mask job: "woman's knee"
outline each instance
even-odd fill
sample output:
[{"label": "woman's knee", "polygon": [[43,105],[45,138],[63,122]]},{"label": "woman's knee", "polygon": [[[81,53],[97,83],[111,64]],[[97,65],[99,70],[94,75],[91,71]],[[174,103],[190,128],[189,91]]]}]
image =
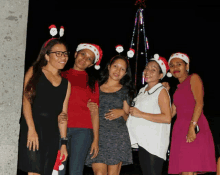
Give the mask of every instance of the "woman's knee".
[{"label": "woman's knee", "polygon": [[94,175],[107,175],[107,165],[102,163],[93,163],[92,166],[92,170],[93,168]]},{"label": "woman's knee", "polygon": [[98,170],[94,172],[94,175],[107,175],[107,172],[100,170]]}]

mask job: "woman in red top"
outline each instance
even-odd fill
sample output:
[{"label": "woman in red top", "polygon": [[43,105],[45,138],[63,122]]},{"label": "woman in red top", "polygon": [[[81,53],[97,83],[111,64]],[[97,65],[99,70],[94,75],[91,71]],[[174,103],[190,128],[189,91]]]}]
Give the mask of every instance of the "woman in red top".
[{"label": "woman in red top", "polygon": [[[94,112],[90,114],[90,110],[87,106],[87,102],[91,101],[99,104],[99,91],[98,84],[85,70],[95,64],[95,68],[98,69],[102,56],[102,50],[98,45],[92,44],[83,43],[78,45],[75,54],[75,62],[73,68],[66,71],[62,73],[62,76],[68,80],[71,84],[71,93],[68,106],[68,141],[69,163],[69,173],[72,175],[74,174],[81,175],[83,174],[83,170],[85,159],[90,147],[91,147],[90,154],[93,154],[92,158],[96,157],[99,150],[98,145],[98,141],[99,119],[98,112]],[[65,174],[66,169],[60,171],[60,175]]]}]

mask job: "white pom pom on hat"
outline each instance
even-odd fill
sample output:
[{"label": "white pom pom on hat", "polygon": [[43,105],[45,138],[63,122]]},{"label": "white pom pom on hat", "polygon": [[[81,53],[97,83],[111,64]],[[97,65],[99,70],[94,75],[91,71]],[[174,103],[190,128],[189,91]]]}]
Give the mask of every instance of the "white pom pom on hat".
[{"label": "white pom pom on hat", "polygon": [[59,166],[59,170],[63,170],[64,169],[64,165],[62,164]]},{"label": "white pom pom on hat", "polygon": [[96,70],[99,70],[100,69],[100,65],[96,65],[94,66]]},{"label": "white pom pom on hat", "polygon": [[159,59],[159,54],[154,54],[154,58],[156,59]]},{"label": "white pom pom on hat", "polygon": [[173,76],[172,75],[169,71],[167,74],[167,78],[168,76],[169,78]]}]

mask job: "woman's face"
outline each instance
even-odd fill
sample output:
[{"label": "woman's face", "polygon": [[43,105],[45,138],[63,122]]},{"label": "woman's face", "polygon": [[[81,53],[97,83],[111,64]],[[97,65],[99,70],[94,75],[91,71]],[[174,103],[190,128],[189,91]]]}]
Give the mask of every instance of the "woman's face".
[{"label": "woman's face", "polygon": [[163,78],[163,74],[161,73],[160,72],[160,68],[157,62],[153,61],[150,61],[147,65],[144,70],[144,74],[145,82],[149,83],[152,82],[158,82],[159,80],[159,79]]},{"label": "woman's face", "polygon": [[75,58],[74,69],[76,70],[83,71],[87,68],[92,66],[94,64],[95,56],[95,55],[91,50],[87,49],[82,49],[84,50],[81,50],[75,53]]},{"label": "woman's face", "polygon": [[58,44],[54,45],[49,53],[45,55],[45,59],[47,60],[47,64],[49,64],[56,69],[61,70],[59,69],[63,69],[66,64],[68,60],[68,52],[65,46],[66,45],[61,44]]},{"label": "woman's face", "polygon": [[186,75],[187,74],[188,74],[187,70],[189,69],[189,64],[186,64],[182,59],[178,58],[174,58],[170,61],[169,65],[170,69],[170,73],[176,78],[180,78]]},{"label": "woman's face", "polygon": [[120,59],[115,60],[111,65],[110,64],[108,68],[109,72],[109,78],[110,78],[116,81],[120,81],[125,75],[126,73],[127,65],[125,61],[126,60]]}]

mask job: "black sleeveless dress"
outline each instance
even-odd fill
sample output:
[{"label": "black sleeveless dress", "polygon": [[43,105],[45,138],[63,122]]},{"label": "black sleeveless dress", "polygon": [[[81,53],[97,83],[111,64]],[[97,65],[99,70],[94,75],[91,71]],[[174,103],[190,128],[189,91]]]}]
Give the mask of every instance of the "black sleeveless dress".
[{"label": "black sleeveless dress", "polygon": [[27,148],[27,136],[28,128],[24,116],[22,116],[20,126],[19,152],[18,155],[18,168],[26,172],[31,172],[38,173],[42,175],[51,175],[55,162],[57,154],[59,147],[59,135],[58,120],[58,116],[62,111],[63,103],[66,96],[67,89],[68,85],[68,81],[66,79],[62,78],[60,85],[56,87],[52,85],[50,81],[46,77],[43,72],[36,87],[36,96],[32,105],[32,113],[36,131],[38,135],[39,139],[39,150],[31,151]]}]

